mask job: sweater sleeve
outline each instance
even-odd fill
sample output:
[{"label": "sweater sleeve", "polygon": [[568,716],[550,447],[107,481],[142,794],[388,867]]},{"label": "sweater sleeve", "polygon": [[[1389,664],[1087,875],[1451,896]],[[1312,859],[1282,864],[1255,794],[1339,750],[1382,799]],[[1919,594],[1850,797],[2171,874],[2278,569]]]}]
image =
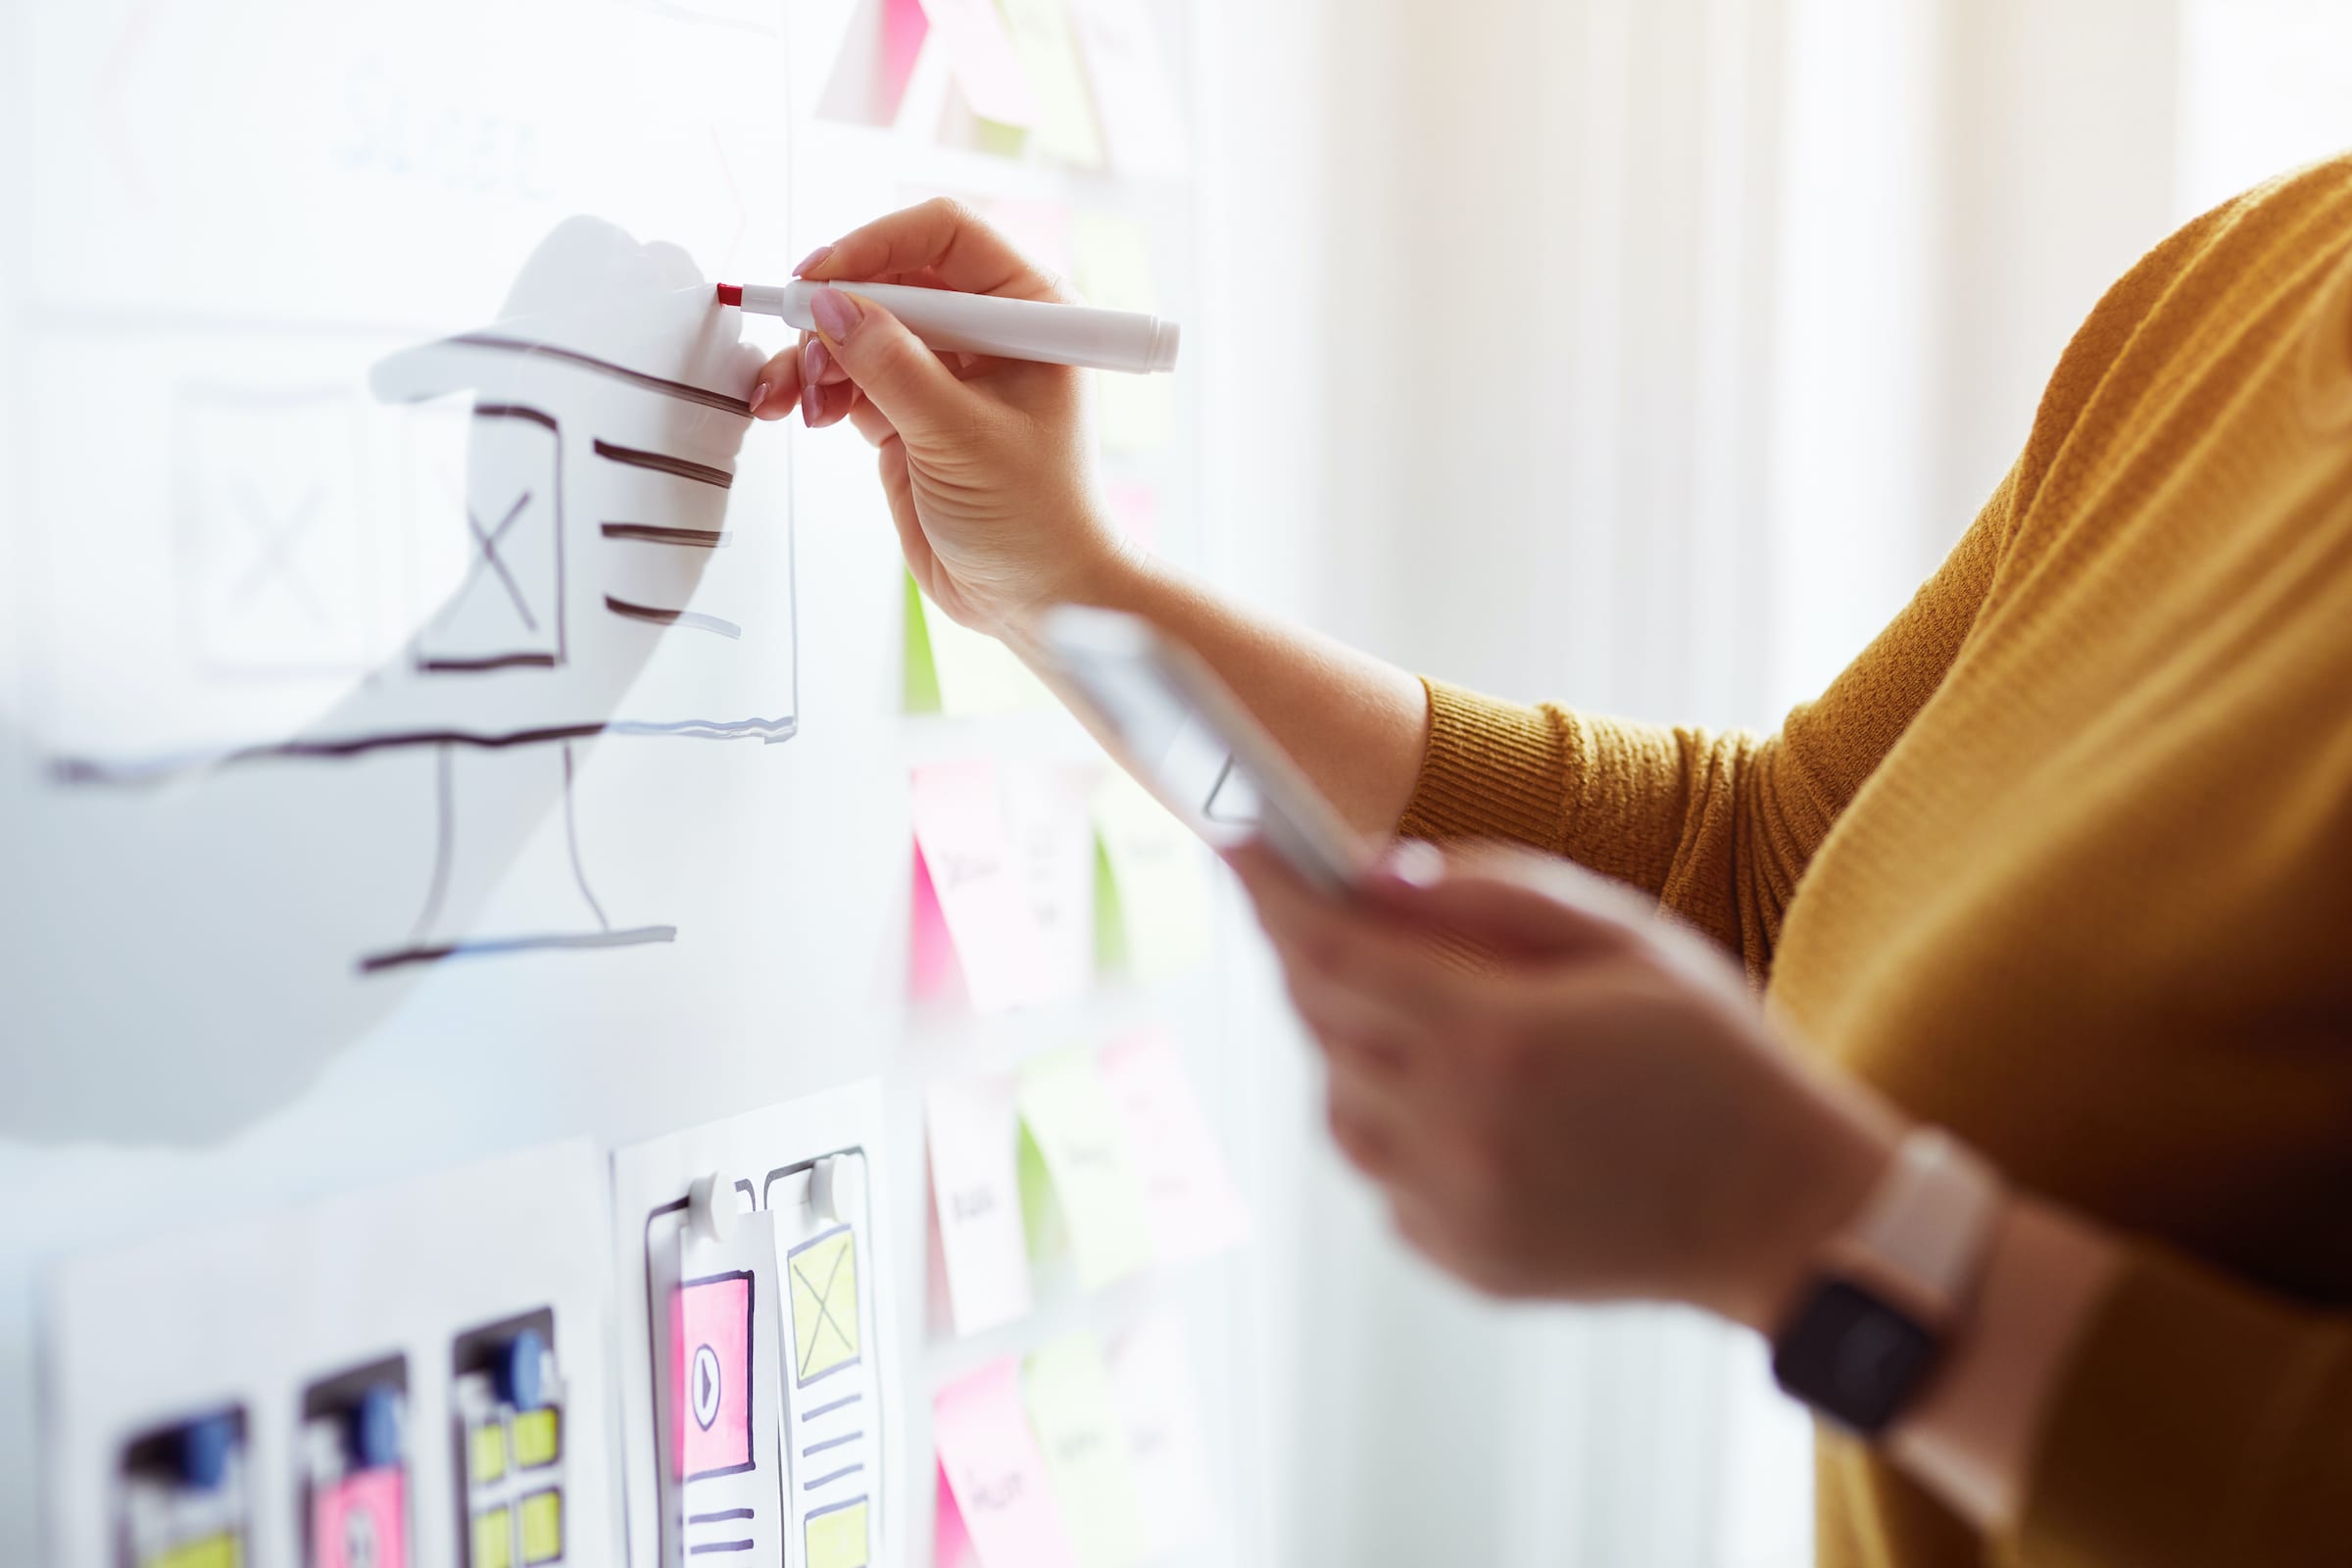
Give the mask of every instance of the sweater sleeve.
[{"label": "sweater sleeve", "polygon": [[2013,472],[1931,580],[1820,699],[1793,710],[1777,735],[1662,726],[1584,713],[1548,704],[1529,708],[1427,680],[1431,731],[1421,770],[1397,832],[1438,842],[1503,839],[1574,859],[1643,890],[1742,956],[1754,976],[1768,969],[1782,915],[1807,863],[1835,821],[1944,677],[1985,599],[2007,536],[2019,479]]},{"label": "sweater sleeve", "polygon": [[2352,1318],[2311,1311],[2228,1280],[2172,1252],[2151,1247],[2133,1250],[2062,1377],[2040,1428],[2015,1559],[2041,1568],[2130,1564],[2136,1568],[2192,1568],[2225,1563],[2244,1568],[2289,1568],[2344,1562],[2352,1535]]}]

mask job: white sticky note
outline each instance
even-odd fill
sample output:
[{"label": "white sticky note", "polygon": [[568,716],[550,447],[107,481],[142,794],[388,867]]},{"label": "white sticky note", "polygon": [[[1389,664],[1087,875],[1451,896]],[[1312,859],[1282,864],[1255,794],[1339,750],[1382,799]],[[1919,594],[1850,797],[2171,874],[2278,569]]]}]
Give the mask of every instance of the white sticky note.
[{"label": "white sticky note", "polygon": [[1182,176],[1189,162],[1183,120],[1161,43],[1140,0],[1072,0],[1072,24],[1086,62],[1111,165],[1122,174],[1145,177]]},{"label": "white sticky note", "polygon": [[1193,1545],[1204,1533],[1211,1497],[1198,1407],[1191,1394],[1196,1385],[1188,1345],[1181,1323],[1170,1314],[1156,1313],[1133,1325],[1108,1345],[1107,1357],[1113,1394],[1126,1433],[1134,1484],[1150,1550],[1158,1555]]},{"label": "white sticky note", "polygon": [[967,1335],[1025,1316],[1031,1305],[1031,1286],[1016,1166],[1018,1128],[1015,1082],[1006,1076],[935,1081],[926,1093],[926,1119],[933,1194],[953,1321],[957,1335]]},{"label": "white sticky note", "polygon": [[1249,1235],[1249,1216],[1206,1117],[1200,1104],[1173,1039],[1158,1030],[1131,1034],[1103,1050],[1098,1063],[1102,1082],[1125,1132],[1128,1151],[1143,1185],[1156,1258],[1163,1264],[1190,1261],[1227,1250]]},{"label": "white sticky note", "polygon": [[1015,126],[1031,126],[1037,117],[1037,100],[1018,56],[991,0],[921,0],[924,11],[949,54],[956,83],[973,112],[984,120]]},{"label": "white sticky note", "polygon": [[1052,996],[1076,995],[1091,983],[1096,963],[1096,835],[1090,813],[1090,798],[1099,784],[1100,768],[1086,764],[1006,762],[999,770],[1006,838],[1049,971],[1041,982]]}]

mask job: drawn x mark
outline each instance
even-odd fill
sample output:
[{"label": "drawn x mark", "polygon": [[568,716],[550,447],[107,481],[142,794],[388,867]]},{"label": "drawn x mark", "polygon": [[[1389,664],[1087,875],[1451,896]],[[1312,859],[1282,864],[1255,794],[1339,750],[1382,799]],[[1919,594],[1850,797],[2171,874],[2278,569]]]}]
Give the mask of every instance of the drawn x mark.
[{"label": "drawn x mark", "polygon": [[524,491],[514,502],[496,527],[486,530],[469,505],[466,514],[468,528],[479,550],[458,598],[462,598],[486,565],[497,575],[525,627],[535,632],[538,628],[527,602],[516,581],[498,552],[498,545],[532,499],[532,492]]},{"label": "drawn x mark", "polygon": [[231,597],[241,604],[267,583],[277,581],[302,602],[314,619],[323,622],[328,618],[321,604],[296,568],[292,554],[299,536],[311,526],[320,499],[321,489],[316,486],[283,517],[272,521],[252,486],[240,482],[235,489],[240,509],[261,543],[260,555]]},{"label": "drawn x mark", "polygon": [[793,1263],[793,1272],[810,1291],[818,1311],[818,1325],[809,1337],[808,1350],[802,1360],[797,1374],[805,1378],[815,1355],[822,1330],[829,1325],[846,1346],[854,1343],[831,1313],[829,1296],[843,1263],[852,1253],[852,1248],[844,1247],[836,1250],[832,1267],[821,1289],[797,1263]]}]

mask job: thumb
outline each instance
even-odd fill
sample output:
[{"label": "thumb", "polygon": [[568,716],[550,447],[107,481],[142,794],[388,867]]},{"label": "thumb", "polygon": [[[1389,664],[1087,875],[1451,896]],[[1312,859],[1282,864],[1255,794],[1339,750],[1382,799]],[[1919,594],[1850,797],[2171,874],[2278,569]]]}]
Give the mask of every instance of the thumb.
[{"label": "thumb", "polygon": [[1430,861],[1435,853],[1426,846],[1409,847],[1429,853],[1405,861],[1395,856],[1365,882],[1363,892],[1371,901],[1405,921],[1467,940],[1508,962],[1558,962],[1621,948],[1634,933],[1616,891],[1598,880],[1550,863],[1530,866],[1485,855],[1451,867]]},{"label": "thumb", "polygon": [[840,288],[822,288],[811,295],[810,308],[818,332],[831,356],[874,407],[904,438],[916,444],[971,422],[973,396],[940,359],[890,313],[871,301]]}]

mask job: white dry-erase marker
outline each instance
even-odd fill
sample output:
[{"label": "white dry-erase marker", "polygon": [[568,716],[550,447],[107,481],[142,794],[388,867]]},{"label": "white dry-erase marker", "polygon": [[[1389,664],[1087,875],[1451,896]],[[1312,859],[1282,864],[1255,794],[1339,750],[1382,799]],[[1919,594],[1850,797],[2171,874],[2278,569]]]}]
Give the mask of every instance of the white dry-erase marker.
[{"label": "white dry-erase marker", "polygon": [[1138,373],[1172,370],[1177,360],[1180,326],[1149,314],[895,284],[796,280],[781,286],[717,284],[717,301],[755,313],[775,316],[806,331],[816,327],[808,303],[816,288],[833,287],[869,299],[895,316],[922,342],[935,349]]}]

